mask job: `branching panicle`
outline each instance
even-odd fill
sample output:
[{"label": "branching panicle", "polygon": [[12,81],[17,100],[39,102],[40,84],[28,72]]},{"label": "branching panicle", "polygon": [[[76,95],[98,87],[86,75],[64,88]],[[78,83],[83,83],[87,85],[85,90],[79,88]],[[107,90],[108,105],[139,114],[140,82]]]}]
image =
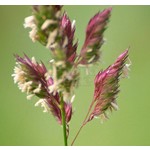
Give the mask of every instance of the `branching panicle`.
[{"label": "branching panicle", "polygon": [[[53,58],[50,62],[51,69],[46,68],[43,62],[38,63],[33,56],[31,60],[26,54],[23,58],[15,54],[16,65],[14,69],[14,74],[12,75],[14,79],[14,83],[18,84],[19,89],[27,94],[27,99],[31,99],[34,95],[40,99],[36,102],[35,106],[41,105],[44,109],[43,113],[44,112],[50,112],[56,119],[59,124],[63,126],[64,144],[67,145],[67,141],[69,134],[69,123],[72,117],[73,113],[72,103],[75,97],[74,92],[75,88],[78,86],[80,74],[78,68],[80,65],[84,66],[88,66],[91,64],[95,64],[100,59],[101,55],[100,49],[104,42],[104,38],[103,35],[108,23],[111,13],[112,8],[108,8],[102,11],[103,12],[98,12],[95,16],[91,18],[86,28],[85,35],[85,40],[79,55],[77,53],[78,43],[75,39],[75,21],[71,21],[68,16],[66,12],[63,12],[62,7],[64,6],[56,5],[45,5],[41,6],[37,5],[32,7],[32,16],[25,18],[24,28],[31,28],[29,35],[33,42],[38,41],[48,49],[51,53]],[[80,128],[71,145],[73,144],[81,130],[86,123],[90,121],[95,117],[104,116],[102,117],[108,118],[106,112],[109,108],[112,112],[113,109],[118,110],[116,99],[119,92],[119,82],[121,74],[125,77],[127,77],[130,64],[125,64],[128,57],[128,50],[127,50],[121,54],[113,64],[103,71],[100,71],[96,76],[94,82],[95,86],[93,100],[91,104],[87,114]]]}]

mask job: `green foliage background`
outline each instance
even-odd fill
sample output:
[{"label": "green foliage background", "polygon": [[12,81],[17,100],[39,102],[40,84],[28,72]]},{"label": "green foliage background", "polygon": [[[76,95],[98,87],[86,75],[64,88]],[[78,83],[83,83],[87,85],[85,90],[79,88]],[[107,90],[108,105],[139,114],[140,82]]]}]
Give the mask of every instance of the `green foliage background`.
[{"label": "green foliage background", "polygon": [[[106,43],[102,48],[103,53],[101,64],[94,66],[88,76],[85,75],[85,69],[81,67],[81,78],[80,87],[75,91],[76,97],[74,103],[74,114],[70,124],[70,132],[69,143],[70,143],[78,129],[86,113],[93,96],[93,81],[94,77],[99,70],[106,67],[112,63],[120,53],[130,46],[130,58],[132,61],[132,66],[129,79],[125,79],[121,81],[121,93],[119,93],[118,102],[120,108],[119,111],[111,113],[109,120],[101,124],[99,119],[96,119],[89,123],[83,130],[76,141],[75,145],[150,145],[150,98],[149,94],[150,90],[150,6],[113,6],[112,14],[108,28],[105,33]],[[29,101],[26,100],[26,95],[20,92],[16,85],[14,85],[11,75],[15,64],[13,54],[17,53],[22,56],[24,52],[31,57],[34,56],[39,60],[43,60],[48,66],[48,61],[50,58],[50,52],[37,42],[33,44],[28,35],[29,28],[25,30],[23,26],[24,18],[31,15],[31,6],[0,6],[0,89],[0,145],[63,145],[62,129],[51,115],[47,113],[44,114],[41,107],[33,107],[37,99]],[[79,51],[81,47],[85,36],[84,32],[88,21],[95,13],[110,6],[65,6],[64,8],[72,20],[76,19],[76,36],[79,41]]]}]

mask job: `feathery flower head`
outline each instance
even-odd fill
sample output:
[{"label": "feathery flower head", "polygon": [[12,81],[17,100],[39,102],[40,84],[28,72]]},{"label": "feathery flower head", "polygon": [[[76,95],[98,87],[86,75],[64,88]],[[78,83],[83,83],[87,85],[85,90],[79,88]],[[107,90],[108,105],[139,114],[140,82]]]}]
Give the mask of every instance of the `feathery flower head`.
[{"label": "feathery flower head", "polygon": [[[65,12],[61,17],[59,25],[57,29],[58,38],[52,38],[48,41],[50,41],[50,43],[54,43],[48,47],[52,50],[52,53],[56,61],[63,61],[68,62],[72,64],[73,64],[74,61],[76,57],[77,41],[74,45],[74,37],[75,29],[74,20],[71,24],[71,22],[69,18]],[[51,36],[51,33],[50,34]]]},{"label": "feathery flower head", "polygon": [[112,8],[109,8],[102,11],[103,12],[98,12],[95,16],[91,18],[87,26],[86,31],[86,36],[85,41],[81,50],[80,54],[80,58],[79,60],[80,64],[85,65],[90,64],[96,62],[97,62],[100,57],[100,49],[104,41],[103,38],[103,32],[105,31],[110,15]]},{"label": "feathery flower head", "polygon": [[123,72],[125,65],[126,60],[128,56],[128,50],[126,50],[120,55],[114,63],[105,70],[98,73],[95,78],[95,83],[94,100],[93,102],[94,108],[92,112],[89,117],[88,121],[92,120],[95,117],[99,117],[97,116],[103,115],[107,118],[105,111],[109,109],[111,110],[113,109],[117,110],[118,108],[116,101],[117,95],[119,91],[119,78],[120,76]]},{"label": "feathery flower head", "polygon": [[67,61],[71,62],[75,62],[74,61],[76,57],[76,55],[77,43],[73,44],[74,37],[75,27],[75,21],[72,22],[72,24],[69,18],[65,12],[63,16],[61,19],[61,23],[60,27],[61,25],[62,35],[62,40],[63,46],[61,47],[65,48],[65,52]]},{"label": "feathery flower head", "polygon": [[29,59],[25,54],[24,58],[22,58],[17,55],[15,56],[17,63],[16,61],[16,66],[14,70],[14,74],[11,76],[14,76],[14,82],[17,83],[22,92],[26,92],[27,94],[36,95],[41,98],[46,96],[45,87],[45,85],[50,84],[52,84],[52,78],[49,78],[46,82],[45,79],[45,75],[47,71],[47,70],[44,64],[42,63],[38,64],[33,56],[32,59]]},{"label": "feathery flower head", "polygon": [[[35,5],[37,6],[33,6],[33,15],[26,18],[25,17],[25,22],[24,27],[26,28],[28,27],[32,29],[29,33],[29,35],[33,42],[38,41],[42,44],[45,45],[49,46],[49,45],[53,44],[51,39],[54,39],[57,35],[57,29],[59,25],[61,14],[61,10],[62,6],[56,5],[52,5],[48,6],[44,5],[38,6],[40,5]],[[51,41],[51,43],[48,42]]]},{"label": "feathery flower head", "polygon": [[[39,64],[35,59],[34,56],[31,60],[28,56],[25,55],[24,58],[21,57],[17,55],[15,56],[16,60],[16,66],[14,69],[14,74],[12,75],[14,78],[14,82],[17,83],[20,90],[27,93],[27,99],[31,99],[31,97],[35,95],[40,98],[38,102],[34,105],[37,106],[40,104],[44,109],[43,113],[44,112],[51,112],[53,116],[57,119],[58,123],[60,124],[62,123],[61,120],[60,99],[59,94],[58,92],[52,93],[54,92],[50,92],[49,87],[52,86],[53,86],[54,82],[52,78],[48,73],[46,68],[44,64],[42,63]],[[66,120],[67,124],[70,120],[72,115],[72,106],[71,102],[64,102],[65,104],[64,109],[65,107],[66,118]]]}]

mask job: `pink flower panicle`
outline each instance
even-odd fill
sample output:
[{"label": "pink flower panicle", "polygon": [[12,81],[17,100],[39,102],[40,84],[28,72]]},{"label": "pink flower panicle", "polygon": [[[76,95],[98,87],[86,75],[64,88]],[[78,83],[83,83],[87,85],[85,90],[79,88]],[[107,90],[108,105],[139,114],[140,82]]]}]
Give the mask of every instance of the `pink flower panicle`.
[{"label": "pink flower panicle", "polygon": [[[21,57],[15,54],[16,64],[13,75],[14,82],[18,84],[19,89],[23,92],[27,93],[27,99],[31,99],[33,96],[37,96],[40,99],[36,102],[35,106],[42,105],[40,106],[44,108],[44,112],[50,112],[55,118],[59,124],[63,126],[65,145],[67,145],[66,138],[69,134],[69,123],[73,114],[72,109],[72,103],[75,96],[74,93],[74,89],[78,86],[79,80],[79,65],[88,66],[91,64],[94,64],[100,60],[101,54],[100,49],[104,42],[103,34],[106,29],[111,13],[112,8],[108,8],[98,13],[91,18],[86,28],[85,40],[79,55],[77,55],[77,51],[78,43],[75,39],[75,21],[71,21],[68,16],[67,13],[62,11],[62,6],[58,5],[45,5],[41,6],[37,5],[33,7],[32,16],[25,18],[24,28],[31,28],[29,35],[33,42],[38,41],[43,45],[50,51],[52,55],[52,59],[49,61],[51,68],[49,71],[42,62],[38,63],[33,56],[31,60],[28,56]],[[124,74],[124,77],[127,77],[130,64],[125,64],[126,60],[128,57],[128,49],[121,54],[113,64],[106,69],[98,73],[95,78],[94,83],[95,86],[93,100],[90,106],[89,110],[83,123],[72,144],[73,144],[80,131],[85,124],[90,121],[95,117],[103,116],[103,117],[107,118],[107,110],[117,110],[118,106],[117,105],[116,99],[119,92],[119,82],[121,74]]]},{"label": "pink flower panicle", "polygon": [[[27,93],[27,98],[30,99],[31,99],[31,97],[35,95],[41,99],[35,104],[36,106],[40,104],[44,109],[45,112],[50,111],[60,124],[62,123],[61,113],[60,106],[60,97],[58,92],[55,93],[55,94],[52,92],[50,92],[49,87],[53,85],[53,79],[49,76],[47,74],[47,70],[44,64],[36,62],[35,58],[33,56],[32,60],[27,56],[25,54],[24,58],[21,57],[17,55],[15,55],[16,60],[16,64],[17,64],[14,70],[14,74],[12,75],[14,78],[14,82],[19,84],[18,85],[20,90]],[[69,102],[63,102],[65,103],[64,107],[65,107],[66,116],[66,120],[67,124],[70,120],[72,115],[72,104]]]},{"label": "pink flower panicle", "polygon": [[104,41],[103,38],[103,32],[105,31],[106,27],[107,24],[109,19],[112,8],[109,8],[102,11],[103,12],[98,12],[95,16],[91,18],[87,26],[86,31],[86,36],[85,41],[81,50],[80,55],[80,64],[84,65],[93,63],[98,61],[99,57],[100,57],[100,53],[99,49],[100,49]]},{"label": "pink flower panicle", "polygon": [[66,57],[67,61],[71,62],[75,62],[74,61],[76,57],[77,43],[73,44],[75,29],[75,25],[72,23],[71,22],[69,18],[65,12],[61,19],[61,23],[60,27],[62,31],[62,39],[63,47],[65,50]]},{"label": "pink flower panicle", "polygon": [[96,75],[94,83],[95,83],[94,97],[93,104],[94,109],[93,110],[90,115],[88,119],[88,121],[92,120],[95,117],[99,117],[97,116],[104,115],[107,119],[106,110],[111,109],[109,110],[115,109],[116,111],[118,107],[116,101],[117,95],[119,92],[119,78],[122,73],[123,73],[123,68],[124,70],[126,60],[128,56],[128,50],[126,50],[120,55],[114,63],[105,70],[103,71],[101,71]]}]

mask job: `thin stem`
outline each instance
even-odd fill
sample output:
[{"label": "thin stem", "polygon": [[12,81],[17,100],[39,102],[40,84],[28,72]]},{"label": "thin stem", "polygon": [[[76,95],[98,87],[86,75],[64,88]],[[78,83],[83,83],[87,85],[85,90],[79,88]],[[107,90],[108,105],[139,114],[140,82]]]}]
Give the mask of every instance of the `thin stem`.
[{"label": "thin stem", "polygon": [[95,101],[93,99],[92,103],[91,103],[86,116],[83,122],[83,124],[86,124],[86,121],[89,114]]},{"label": "thin stem", "polygon": [[83,122],[76,135],[71,144],[72,147],[74,143],[79,134],[84,126],[85,125],[87,125],[85,124],[89,121],[87,121],[87,117],[88,117],[94,103],[94,99],[92,102],[93,103],[91,103],[85,118]]},{"label": "thin stem", "polygon": [[72,147],[74,143],[79,134],[81,130],[85,124],[82,124],[77,133],[71,144]]},{"label": "thin stem", "polygon": [[63,98],[62,94],[60,94],[61,100],[61,104],[60,102],[61,106],[61,113],[62,121],[63,131],[64,141],[64,145],[67,146],[68,146],[67,142],[67,138],[66,125],[66,118],[65,111]]}]

